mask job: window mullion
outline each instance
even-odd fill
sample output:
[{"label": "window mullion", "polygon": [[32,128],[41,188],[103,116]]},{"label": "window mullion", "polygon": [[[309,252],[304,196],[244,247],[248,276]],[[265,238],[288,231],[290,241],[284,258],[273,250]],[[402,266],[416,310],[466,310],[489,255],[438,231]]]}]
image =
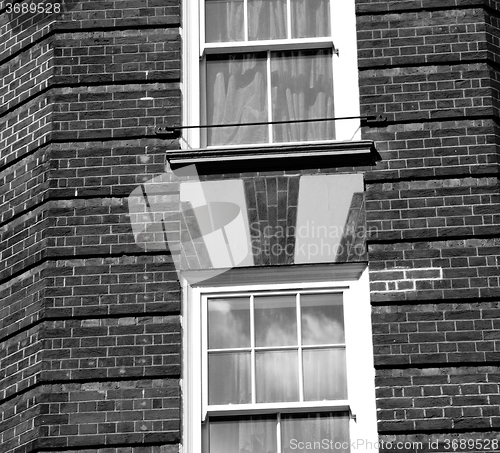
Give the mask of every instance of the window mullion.
[{"label": "window mullion", "polygon": [[201,300],[200,312],[201,324],[201,344],[202,356],[201,373],[202,381],[201,408],[202,422],[205,421],[209,402],[208,395],[209,388],[208,377],[208,327],[208,297],[202,297]]},{"label": "window mullion", "polygon": [[281,443],[281,414],[282,413],[278,412],[277,417],[277,452],[280,453],[281,453],[282,448]]},{"label": "window mullion", "polygon": [[205,1],[200,1],[200,13],[198,17],[198,22],[200,33],[198,37],[198,44],[199,46],[198,51],[198,55],[200,58],[204,55],[204,51],[206,42],[205,27]]},{"label": "window mullion", "polygon": [[[207,124],[207,118],[208,114],[207,109],[207,94],[208,90],[207,83],[207,58],[204,54],[201,61],[200,70],[201,80],[203,81],[201,89],[202,93],[200,105],[200,112],[201,124]],[[208,129],[200,129],[199,134],[200,144],[205,147],[208,143]]]},{"label": "window mullion", "polygon": [[[332,52],[332,56],[330,64],[331,64],[332,70],[332,78],[330,82],[332,90],[333,95],[334,93],[333,101],[334,109],[333,113],[335,118],[337,114],[336,106],[335,85],[335,79],[337,74],[337,70],[336,70],[338,63],[335,58],[337,57],[338,59],[339,53],[335,54],[335,50],[337,49],[334,42],[334,46]],[[337,137],[337,133],[336,133],[338,121],[333,121],[334,135],[335,139]]]},{"label": "window mullion", "polygon": [[244,10],[244,41],[247,42],[248,40],[248,0],[244,0],[244,6],[243,4]]},{"label": "window mullion", "polygon": [[291,39],[292,37],[292,33],[291,28],[292,30],[291,11],[291,0],[287,0],[287,6],[286,4],[287,14],[287,39]]},{"label": "window mullion", "polygon": [[256,404],[256,372],[255,367],[256,369],[255,362],[255,337],[254,314],[254,297],[253,293],[250,297],[250,329],[251,351],[251,400],[252,404]]},{"label": "window mullion", "polygon": [[269,143],[273,143],[273,127],[272,123],[273,119],[272,110],[272,95],[271,72],[271,52],[269,49],[267,52],[267,95],[268,119],[269,123],[268,125]]},{"label": "window mullion", "polygon": [[300,297],[300,293],[296,293],[296,304],[297,324],[297,328],[298,360],[299,384],[299,400],[300,402],[304,401],[304,393],[303,374],[304,376],[303,369],[303,363],[302,350],[301,339],[302,335],[301,328],[301,316]]}]

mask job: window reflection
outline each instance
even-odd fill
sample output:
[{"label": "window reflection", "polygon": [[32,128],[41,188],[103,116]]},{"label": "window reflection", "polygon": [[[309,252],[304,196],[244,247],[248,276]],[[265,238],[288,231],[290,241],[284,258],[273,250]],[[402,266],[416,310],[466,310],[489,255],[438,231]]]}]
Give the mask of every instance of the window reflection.
[{"label": "window reflection", "polygon": [[228,348],[245,347],[250,347],[250,299],[246,297],[244,298],[209,299],[208,304],[208,347],[211,349]]},{"label": "window reflection", "polygon": [[302,345],[341,344],[345,342],[343,315],[342,294],[309,294],[301,296],[301,308],[302,318],[301,322],[302,334]]},{"label": "window reflection", "polygon": [[[209,404],[239,404],[334,400],[347,399],[346,359],[343,302],[341,293],[302,294],[264,295],[240,297],[212,298],[208,299],[208,352]],[[300,320],[300,343],[298,324]]]},{"label": "window reflection", "polygon": [[284,346],[297,345],[297,328],[295,296],[260,296],[255,298],[255,342],[256,346]]}]

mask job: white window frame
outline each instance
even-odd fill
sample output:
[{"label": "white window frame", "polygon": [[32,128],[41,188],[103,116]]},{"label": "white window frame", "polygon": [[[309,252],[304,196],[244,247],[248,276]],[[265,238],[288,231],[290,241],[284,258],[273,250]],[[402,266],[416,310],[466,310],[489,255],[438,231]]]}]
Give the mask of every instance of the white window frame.
[{"label": "white window frame", "polygon": [[[317,277],[328,272],[335,272],[330,265],[315,265],[293,266],[288,269],[289,279],[278,278],[279,283],[265,283],[253,282],[252,273],[263,276],[261,268],[245,269],[249,277],[237,282],[230,271],[217,277],[217,285],[204,282],[190,285],[189,278],[183,278],[183,305],[182,316],[184,353],[182,382],[183,400],[183,432],[182,453],[203,453],[202,424],[209,415],[247,415],[251,414],[338,411],[349,411],[351,415],[349,426],[351,445],[356,445],[357,449],[350,448],[352,452],[378,453],[372,337],[371,330],[371,314],[369,296],[368,267],[362,265],[337,265],[336,269],[358,269],[356,278],[341,271],[338,278],[326,279]],[[343,292],[348,400],[338,401],[293,403],[265,403],[209,407],[207,403],[208,392],[204,337],[206,323],[203,307],[207,297],[258,291],[272,292],[289,290],[336,292]],[[267,268],[266,272],[272,277],[274,270]]]},{"label": "white window frame", "polygon": [[[265,40],[256,42],[204,43],[205,28],[204,19],[204,0],[183,0],[182,28],[181,33],[183,45],[182,74],[182,83],[183,107],[182,116],[183,126],[197,126],[206,124],[205,113],[205,94],[203,89],[205,77],[204,62],[207,54],[220,52],[222,48],[226,52],[244,49],[249,52],[259,50],[285,50],[335,47],[339,55],[333,55],[334,93],[334,109],[336,118],[360,117],[358,72],[357,65],[357,47],[355,5],[355,0],[330,0],[330,8],[332,37],[324,38],[308,38],[288,40]],[[334,142],[361,140],[360,120],[337,120],[335,125],[336,135]],[[182,149],[200,149],[203,145],[204,131],[200,128],[182,129],[181,143]],[[225,148],[258,147],[288,145],[291,143],[264,143],[266,144],[234,145],[223,146]],[[308,145],[312,142],[301,142]]]}]

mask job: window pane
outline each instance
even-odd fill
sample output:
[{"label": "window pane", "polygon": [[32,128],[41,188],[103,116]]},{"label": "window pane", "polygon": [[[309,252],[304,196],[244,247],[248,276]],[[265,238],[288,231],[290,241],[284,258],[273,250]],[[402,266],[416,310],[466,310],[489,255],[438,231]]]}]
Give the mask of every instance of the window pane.
[{"label": "window pane", "polygon": [[256,353],[256,399],[258,403],[273,402],[298,401],[299,397],[298,384],[298,353],[295,349],[294,351],[264,352],[260,352]]},{"label": "window pane", "polygon": [[251,403],[250,358],[250,353],[211,353],[208,359],[208,367],[209,379],[208,383],[209,389],[209,404]]},{"label": "window pane", "polygon": [[263,122],[268,122],[266,68],[266,54],[235,54],[221,57],[213,56],[207,57],[207,124],[236,124],[235,126],[215,128],[208,128],[207,133],[207,139],[208,145],[217,145],[263,143],[268,142],[268,126],[241,126],[237,124]]},{"label": "window pane", "polygon": [[347,453],[350,451],[349,438],[349,418],[347,413],[322,413],[306,415],[283,415],[281,420],[282,432],[282,451],[285,453],[310,453],[314,451],[342,453]]},{"label": "window pane", "polygon": [[[271,74],[273,121],[282,121],[305,120],[334,117],[332,55],[332,50],[317,50],[311,51],[276,52],[271,55]],[[274,142],[325,140],[335,138],[334,121],[321,121],[317,122],[293,123],[273,126],[273,132]]]},{"label": "window pane", "polygon": [[244,40],[244,4],[243,0],[206,0],[205,5],[205,25],[206,43],[219,42],[240,41]]},{"label": "window pane", "polygon": [[346,371],[345,348],[336,348],[334,349],[308,350],[303,350],[304,400],[309,401],[333,400],[338,399],[347,399],[347,386]]},{"label": "window pane", "polygon": [[277,451],[276,424],[276,419],[256,417],[252,417],[247,419],[225,421],[218,421],[210,420],[209,436],[210,449],[210,453],[274,453]]},{"label": "window pane", "polygon": [[301,296],[301,313],[302,343],[304,345],[337,344],[345,344],[343,307],[342,294],[311,294]]},{"label": "window pane", "polygon": [[297,345],[297,320],[295,296],[262,296],[254,298],[255,308],[255,342],[256,346],[280,346]]},{"label": "window pane", "polygon": [[291,0],[292,37],[293,38],[320,37],[331,36],[330,25],[330,19],[329,0]]},{"label": "window pane", "polygon": [[208,345],[209,349],[231,348],[244,347],[250,347],[250,298],[241,298],[209,299],[208,304]]},{"label": "window pane", "polygon": [[286,0],[248,0],[248,23],[249,29],[248,36],[249,40],[279,39],[287,37],[286,26]]}]

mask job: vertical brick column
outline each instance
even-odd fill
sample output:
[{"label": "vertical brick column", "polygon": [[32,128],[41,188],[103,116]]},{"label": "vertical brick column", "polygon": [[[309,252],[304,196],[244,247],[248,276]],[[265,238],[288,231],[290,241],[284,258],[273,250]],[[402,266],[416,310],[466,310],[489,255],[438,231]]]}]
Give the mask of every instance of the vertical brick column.
[{"label": "vertical brick column", "polygon": [[178,148],[176,141],[157,141],[153,128],[168,121],[180,122],[180,74],[179,1],[84,1],[64,2],[64,13],[20,19],[8,14],[4,4],[0,4],[0,232],[2,245],[0,275],[0,446],[6,452],[97,450],[106,447],[108,451],[174,452],[178,450],[180,422],[180,358],[179,285],[169,251],[146,251],[135,244],[128,214],[127,197],[141,183],[166,171],[165,148]]},{"label": "vertical brick column", "polygon": [[358,47],[362,111],[366,114],[382,113],[388,117],[387,128],[364,130],[364,137],[375,140],[382,159],[375,170],[367,174],[367,220],[370,233],[369,252],[380,439],[387,442],[440,441],[459,439],[496,438],[500,422],[500,414],[497,403],[500,382],[496,365],[500,357],[497,331],[500,326],[500,208],[498,128],[498,21],[500,10],[498,1],[466,1],[439,2],[423,1],[393,2],[359,0],[357,4],[358,24]]}]

